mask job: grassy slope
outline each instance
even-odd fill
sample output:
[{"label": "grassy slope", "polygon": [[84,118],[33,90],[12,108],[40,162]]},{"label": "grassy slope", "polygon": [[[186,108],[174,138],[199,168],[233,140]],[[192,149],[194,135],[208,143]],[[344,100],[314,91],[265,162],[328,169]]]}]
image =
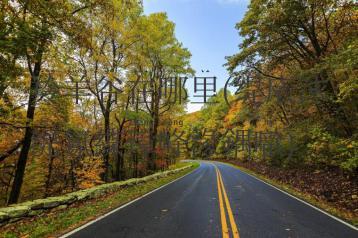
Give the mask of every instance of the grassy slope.
[{"label": "grassy slope", "polygon": [[[24,220],[15,224],[11,224],[7,225],[0,230],[0,237],[12,238],[13,237],[29,237],[33,238],[38,237],[47,237],[56,236],[67,232],[100,216],[126,203],[176,179],[196,169],[199,165],[197,162],[194,167],[172,175],[145,183],[123,189],[100,199],[93,199],[79,205],[72,206],[63,210],[55,211],[51,213],[43,215],[39,217]],[[170,169],[186,166],[181,163]]]}]

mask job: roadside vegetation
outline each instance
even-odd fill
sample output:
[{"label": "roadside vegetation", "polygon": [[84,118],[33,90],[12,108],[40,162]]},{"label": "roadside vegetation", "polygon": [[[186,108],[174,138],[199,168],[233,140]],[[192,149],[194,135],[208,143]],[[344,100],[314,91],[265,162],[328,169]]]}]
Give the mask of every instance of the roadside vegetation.
[{"label": "roadside vegetation", "polygon": [[227,95],[228,103],[224,100],[224,91],[220,91],[200,112],[196,112],[185,117],[186,132],[192,139],[192,158],[207,158],[232,162],[271,179],[281,182],[334,208],[350,214],[351,220],[358,217],[358,87],[357,67],[358,63],[358,26],[357,4],[352,1],[327,0],[323,1],[296,1],[288,0],[278,1],[252,0],[244,18],[236,27],[243,39],[238,53],[228,57],[226,66],[232,77],[231,84],[237,91],[233,94]]},{"label": "roadside vegetation", "polygon": [[192,75],[193,71],[189,64],[191,54],[179,41],[175,36],[175,26],[164,13],[144,15],[141,1],[133,0],[73,0],[57,1],[35,0],[28,1],[14,0],[0,1],[0,206],[4,206],[30,200],[63,194],[92,187],[104,183],[142,177],[167,168],[177,162],[179,157],[174,149],[169,147],[168,139],[159,139],[160,134],[169,135],[174,129],[175,125],[170,124],[171,120],[184,113],[185,103],[176,105],[168,105],[167,99],[174,96],[161,93],[170,85],[162,82],[163,78]]},{"label": "roadside vegetation", "polygon": [[[354,209],[353,211],[351,207],[355,205],[351,202],[351,197],[350,193],[346,194],[343,192],[349,191],[354,186],[356,186],[353,181],[348,179],[342,183],[344,187],[335,187],[336,182],[327,180],[328,176],[337,176],[338,181],[342,181],[342,177],[336,174],[325,174],[324,171],[313,171],[301,170],[279,171],[281,168],[274,168],[253,162],[244,162],[237,160],[219,160],[233,166],[280,189],[317,207],[353,225],[358,226],[358,217]],[[327,189],[335,191],[337,199],[328,201],[322,195]],[[309,182],[302,182],[306,180],[301,177],[310,177]],[[326,182],[322,187],[322,178]],[[299,176],[293,175],[300,172]],[[313,172],[315,176],[311,176]]]},{"label": "roadside vegetation", "polygon": [[[237,54],[227,57],[226,67],[231,77],[228,84],[236,89],[234,94],[221,89],[199,112],[185,114],[187,99],[185,93],[172,95],[182,90],[183,85],[176,83],[183,77],[195,76],[190,64],[191,54],[175,36],[175,25],[164,12],[144,15],[141,0],[66,0],[58,1],[36,0],[1,0],[0,8],[0,207],[26,201],[60,195],[112,182],[141,177],[171,168],[181,159],[208,159],[226,161],[239,165],[309,196],[347,215],[345,219],[357,220],[358,214],[358,16],[356,0],[251,0],[244,19],[235,25],[242,39]],[[150,184],[127,189],[128,194],[109,196],[107,203],[94,202],[80,208],[83,214],[74,212],[76,208],[46,216],[42,219],[26,222],[8,234],[42,235],[51,233],[86,220],[86,216],[93,217],[98,205],[100,211],[110,205],[114,207],[158,185]]]},{"label": "roadside vegetation", "polygon": [[[80,204],[72,205],[62,210],[54,210],[48,213],[35,217],[25,219],[19,222],[7,225],[0,230],[0,237],[4,238],[27,237],[31,238],[50,237],[58,236],[74,229],[114,209],[172,181],[185,175],[196,169],[200,165],[197,163],[193,163],[193,167],[189,168],[177,173],[161,178],[136,185],[127,187],[113,193],[94,199],[86,201]],[[188,165],[188,163],[181,163],[175,168],[181,168]]]}]

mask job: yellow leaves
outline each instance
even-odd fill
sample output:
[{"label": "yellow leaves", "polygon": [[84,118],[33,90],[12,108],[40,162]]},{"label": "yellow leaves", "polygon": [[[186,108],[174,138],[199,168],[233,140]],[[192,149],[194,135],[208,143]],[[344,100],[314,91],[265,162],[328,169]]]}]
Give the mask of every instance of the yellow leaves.
[{"label": "yellow leaves", "polygon": [[10,148],[11,148],[19,142],[22,138],[22,133],[17,132],[13,132],[7,131],[7,133],[6,134],[4,130],[1,130],[0,135],[0,152],[2,152],[6,151]]},{"label": "yellow leaves", "polygon": [[263,132],[268,130],[269,128],[267,124],[262,120],[259,120],[256,125],[255,131],[259,132]]},{"label": "yellow leaves", "polygon": [[118,35],[123,33],[128,29],[125,29],[125,25],[123,23],[123,19],[116,19],[112,20],[110,24],[111,30],[115,31],[117,36]]},{"label": "yellow leaves", "polygon": [[6,103],[4,102],[3,98],[0,98],[0,109],[3,110],[5,109],[5,111],[7,107],[8,107]]},{"label": "yellow leaves", "polygon": [[108,79],[113,82],[113,81],[116,77],[114,73],[113,72],[109,72],[107,75]]},{"label": "yellow leaves", "polygon": [[107,59],[106,56],[98,52],[94,53],[92,57],[93,61],[106,62]]},{"label": "yellow leaves", "polygon": [[81,164],[80,169],[76,171],[76,174],[78,178],[79,183],[79,187],[80,189],[84,189],[92,187],[99,184],[103,183],[103,182],[100,177],[100,174],[104,171],[102,165],[102,158],[100,157],[86,157],[81,160]]},{"label": "yellow leaves", "polygon": [[239,128],[243,130],[248,130],[251,126],[249,121],[244,121],[243,124],[242,128]]},{"label": "yellow leaves", "polygon": [[78,128],[86,128],[90,127],[90,122],[81,116],[79,113],[74,112],[70,114],[70,119],[69,123],[72,125],[73,125]]},{"label": "yellow leaves", "polygon": [[233,104],[230,108],[228,113],[225,115],[224,120],[224,127],[229,128],[231,128],[233,124],[237,123],[238,121],[237,115],[242,109],[243,108],[242,101],[238,101],[234,103]]}]

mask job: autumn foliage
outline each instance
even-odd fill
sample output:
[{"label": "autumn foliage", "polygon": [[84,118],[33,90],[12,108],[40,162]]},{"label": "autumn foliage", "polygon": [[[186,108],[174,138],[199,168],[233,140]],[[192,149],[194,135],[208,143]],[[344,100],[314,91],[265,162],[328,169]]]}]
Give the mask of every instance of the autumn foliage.
[{"label": "autumn foliage", "polygon": [[165,97],[161,92],[168,85],[161,85],[161,80],[166,77],[186,76],[194,71],[189,66],[190,53],[176,38],[174,32],[174,23],[168,20],[165,12],[144,16],[141,1],[122,1],[78,0],[54,1],[37,0],[31,1],[5,1],[0,2],[0,190],[0,204],[4,205],[36,198],[51,196],[89,187],[106,182],[142,176],[165,168],[174,163],[176,158],[170,149],[160,147],[157,138],[161,130],[171,130],[171,126],[162,126],[162,118],[172,118],[184,112],[182,104],[172,108],[164,103]]}]

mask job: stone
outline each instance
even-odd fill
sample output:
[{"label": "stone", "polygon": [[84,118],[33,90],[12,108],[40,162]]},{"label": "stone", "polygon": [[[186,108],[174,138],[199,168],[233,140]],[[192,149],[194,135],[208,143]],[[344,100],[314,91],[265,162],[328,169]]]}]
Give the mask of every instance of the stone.
[{"label": "stone", "polygon": [[136,184],[137,180],[135,179],[131,179],[124,181],[126,183],[123,185],[127,186],[131,186],[135,184]]},{"label": "stone", "polygon": [[65,196],[67,199],[66,200],[66,204],[71,204],[77,201],[77,197],[74,195],[70,194],[66,194]]},{"label": "stone", "polygon": [[[187,169],[193,167],[193,165],[189,165],[184,167],[173,170],[155,173],[145,177],[139,178],[134,178],[124,181],[119,181],[111,183],[101,185],[88,189],[70,193],[62,196],[45,198],[46,199],[38,199],[33,201],[29,201],[24,203],[12,205],[8,207],[0,209],[0,225],[6,224],[8,222],[14,222],[19,220],[23,217],[28,216],[36,216],[46,211],[44,209],[62,210],[67,208],[69,204],[71,204],[77,201],[85,200],[89,198],[96,198],[105,194],[111,191],[115,191],[125,186],[131,186],[140,183],[146,182],[170,175]],[[356,194],[352,195],[352,199],[357,199],[358,197]]]},{"label": "stone", "polygon": [[61,205],[52,209],[53,211],[57,211],[66,209],[68,206],[69,205],[63,204],[65,205]]},{"label": "stone", "polygon": [[30,210],[29,214],[27,215],[30,216],[37,216],[43,213],[45,211],[43,210],[39,210],[41,209],[37,210]]},{"label": "stone", "polygon": [[36,210],[43,209],[44,207],[44,200],[42,199],[37,199],[39,200],[29,201],[31,202],[26,202],[25,204],[30,207],[31,210]]},{"label": "stone", "polygon": [[104,187],[95,187],[91,188],[85,191],[88,193],[90,199],[91,198],[96,198],[100,196],[105,195],[107,193],[107,189]]},{"label": "stone", "polygon": [[0,212],[0,224],[5,221],[9,219],[9,216],[6,214],[8,213]]},{"label": "stone", "polygon": [[74,195],[77,197],[77,200],[82,201],[80,200],[84,200],[88,198],[89,198],[89,193],[83,190],[84,191],[80,191],[72,193]]},{"label": "stone", "polygon": [[146,177],[150,180],[155,180],[159,178],[160,176],[160,174],[159,173],[155,173],[157,174],[153,174]]},{"label": "stone", "polygon": [[[39,201],[38,203],[38,200],[33,200],[35,201],[29,201],[17,204],[13,204],[8,207],[26,206],[29,207],[30,210],[35,209],[41,209],[43,204],[43,202]],[[42,200],[41,198],[40,200]]]},{"label": "stone", "polygon": [[30,209],[28,206],[18,205],[20,206],[16,206],[8,207],[0,209],[0,213],[4,213],[11,219],[20,217],[24,217],[25,216],[29,213]]},{"label": "stone", "polygon": [[144,177],[137,179],[137,181],[138,185],[140,183],[144,183],[150,180],[146,177]]},{"label": "stone", "polygon": [[22,218],[23,217],[19,217],[15,218],[12,218],[8,221],[11,223],[13,223],[21,220]]},{"label": "stone", "polygon": [[61,199],[57,197],[48,197],[50,198],[43,199],[44,204],[43,207],[43,208],[48,209],[56,207],[60,205],[61,203]]}]

